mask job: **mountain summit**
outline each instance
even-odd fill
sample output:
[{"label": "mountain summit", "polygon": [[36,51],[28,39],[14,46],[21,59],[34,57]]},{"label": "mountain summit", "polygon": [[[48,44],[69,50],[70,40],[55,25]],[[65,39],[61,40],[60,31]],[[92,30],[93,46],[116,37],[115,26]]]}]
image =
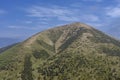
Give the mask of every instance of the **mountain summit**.
[{"label": "mountain summit", "polygon": [[31,37],[23,42],[17,44],[6,50],[0,54],[0,80],[120,80],[120,42],[111,37],[96,29],[88,25],[82,23],[76,22],[78,23],[74,23],[56,27],[36,34]]}]

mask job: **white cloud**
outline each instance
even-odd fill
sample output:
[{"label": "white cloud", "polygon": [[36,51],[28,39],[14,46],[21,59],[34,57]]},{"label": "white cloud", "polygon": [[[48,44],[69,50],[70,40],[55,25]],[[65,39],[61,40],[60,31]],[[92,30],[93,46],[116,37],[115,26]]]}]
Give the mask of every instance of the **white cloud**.
[{"label": "white cloud", "polygon": [[112,17],[116,17],[114,18],[119,17],[120,17],[120,6],[116,7],[107,8],[107,12],[106,12],[108,16]]},{"label": "white cloud", "polygon": [[79,16],[59,16],[59,20],[66,21],[80,21],[80,20]]},{"label": "white cloud", "polygon": [[58,8],[44,7],[39,6],[35,6],[31,8],[27,11],[31,14],[28,16],[37,17],[45,17],[43,16],[48,17],[56,17],[61,15],[65,15],[69,13],[71,13],[71,12],[62,8]]},{"label": "white cloud", "polygon": [[11,25],[12,26],[8,26],[8,28],[15,29],[33,29],[35,28],[24,26]]},{"label": "white cloud", "polygon": [[120,0],[114,0],[115,2],[120,3]]},{"label": "white cloud", "polygon": [[98,29],[102,29],[103,28],[105,24],[99,23],[86,23]]},{"label": "white cloud", "polygon": [[27,27],[23,26],[17,26],[11,25],[13,26],[8,26],[8,28],[17,29],[23,29],[24,28],[25,29]]},{"label": "white cloud", "polygon": [[31,21],[25,21],[22,23],[30,24],[34,22]]},{"label": "white cloud", "polygon": [[98,2],[102,2],[104,0],[82,0],[85,1],[91,1]]},{"label": "white cloud", "polygon": [[[58,20],[69,21],[79,20],[74,17],[77,17],[73,15],[76,15],[74,10],[71,10],[67,8],[63,7],[47,7],[35,6],[31,8],[26,11],[30,14],[28,16],[32,17],[45,18],[43,19],[47,18],[45,19],[50,18],[57,18]],[[72,20],[71,18],[72,16]]]},{"label": "white cloud", "polygon": [[24,25],[20,26],[16,25],[10,25],[12,26],[8,26],[8,28],[15,29],[21,29],[32,30],[45,29],[47,25],[38,25],[33,27],[29,26],[22,26]]},{"label": "white cloud", "polygon": [[7,12],[3,10],[0,10],[0,14],[3,14]]},{"label": "white cloud", "polygon": [[85,15],[81,16],[85,19],[83,20],[89,21],[96,22],[94,21],[99,21],[99,17],[91,14],[87,14],[89,15]]},{"label": "white cloud", "polygon": [[34,6],[32,7],[28,9],[27,8],[28,15],[26,16],[33,17],[34,17],[42,19],[54,19],[64,21],[70,22],[75,21],[73,22],[78,21],[82,21],[80,20],[84,21],[82,20],[98,21],[99,19],[97,16],[88,14],[83,14],[79,8],[74,8],[64,7],[54,6],[48,7],[38,6]]}]

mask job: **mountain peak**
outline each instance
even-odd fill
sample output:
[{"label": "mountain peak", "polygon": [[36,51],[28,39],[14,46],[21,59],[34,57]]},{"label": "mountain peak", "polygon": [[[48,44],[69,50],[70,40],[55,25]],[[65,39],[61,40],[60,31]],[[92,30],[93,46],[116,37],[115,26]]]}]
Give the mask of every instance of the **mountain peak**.
[{"label": "mountain peak", "polygon": [[[25,46],[27,47],[31,47],[29,46],[34,43],[37,39],[37,38],[41,37],[42,38],[46,37],[44,38],[49,37],[43,41],[45,41],[45,42],[49,44],[53,44],[56,43],[58,47],[58,45],[61,46],[58,44],[63,44],[61,42],[65,41],[66,40],[69,38],[70,38],[70,36],[67,38],[67,37],[70,33],[71,36],[78,35],[78,33],[82,33],[82,31],[87,30],[92,30],[92,27],[86,24],[78,22],[73,22],[75,23],[72,23],[60,26],[46,30],[35,35],[31,37],[25,42]],[[51,39],[52,37],[52,41]],[[65,37],[66,39],[64,39]],[[60,43],[58,43],[59,41]]]},{"label": "mountain peak", "polygon": [[119,73],[120,75],[120,66],[119,68],[120,62],[119,64],[120,58],[120,42],[110,37],[102,32],[91,27],[85,24],[77,22],[69,24],[50,29],[39,33],[31,37],[22,43],[18,43],[18,44],[8,49],[0,54],[0,80],[36,80],[34,79],[41,80],[81,80],[79,79],[86,80],[120,80]]},{"label": "mountain peak", "polygon": [[74,23],[69,24],[66,26],[73,27],[83,27],[89,29],[93,28],[92,27],[86,24],[78,22],[74,22]]}]

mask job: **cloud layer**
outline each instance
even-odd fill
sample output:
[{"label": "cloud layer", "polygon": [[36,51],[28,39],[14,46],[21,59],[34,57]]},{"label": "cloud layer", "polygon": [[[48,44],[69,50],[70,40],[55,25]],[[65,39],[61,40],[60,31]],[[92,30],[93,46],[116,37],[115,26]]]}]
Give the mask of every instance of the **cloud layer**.
[{"label": "cloud layer", "polygon": [[29,18],[30,17],[34,17],[42,19],[52,19],[50,20],[55,19],[62,21],[79,21],[83,20],[88,21],[89,20],[93,21],[97,21],[100,19],[96,16],[91,14],[82,14],[84,13],[80,12],[80,9],[74,8],[64,7],[56,6],[48,7],[38,6],[34,6],[28,9],[27,10]]},{"label": "cloud layer", "polygon": [[2,10],[0,10],[0,15],[6,13],[6,11]]},{"label": "cloud layer", "polygon": [[[91,25],[96,28],[105,32],[108,33],[112,34],[118,37],[119,37],[120,33],[119,33],[120,28],[119,24],[120,18],[120,0],[109,0],[111,1],[105,0],[68,0],[70,1],[64,0],[66,1],[60,0],[57,1],[53,0],[47,0],[38,1],[40,0],[33,1],[31,0],[31,3],[22,2],[27,5],[20,5],[22,4],[20,3],[13,5],[14,4],[9,5],[9,3],[4,9],[4,5],[0,10],[0,34],[4,33],[7,35],[5,36],[9,35],[5,33],[10,33],[13,32],[12,36],[13,35],[15,35],[14,33],[18,34],[19,35],[24,35],[21,33],[25,33],[27,36],[26,32],[30,33],[28,34],[31,35],[33,34],[31,33],[35,33],[45,29],[47,29],[51,27],[55,27],[57,25],[65,24],[75,22],[80,22],[85,23]],[[8,13],[5,15],[3,14]],[[1,34],[0,36],[2,36]],[[119,25],[116,25],[117,24]]]},{"label": "cloud layer", "polygon": [[111,7],[107,9],[107,15],[111,17],[116,17],[114,18],[120,17],[120,6],[115,6],[117,7]]}]

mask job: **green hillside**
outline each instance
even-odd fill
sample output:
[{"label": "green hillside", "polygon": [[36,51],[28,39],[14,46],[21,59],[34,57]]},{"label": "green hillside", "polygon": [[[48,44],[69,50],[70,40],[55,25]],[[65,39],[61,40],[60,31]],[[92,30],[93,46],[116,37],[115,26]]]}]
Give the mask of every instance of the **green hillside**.
[{"label": "green hillside", "polygon": [[69,24],[46,30],[36,34],[23,42],[19,43],[8,49],[0,54],[0,80],[120,80],[120,41],[114,39],[114,38],[110,37],[102,32],[91,27],[91,26],[81,23],[71,23],[73,24]]}]

